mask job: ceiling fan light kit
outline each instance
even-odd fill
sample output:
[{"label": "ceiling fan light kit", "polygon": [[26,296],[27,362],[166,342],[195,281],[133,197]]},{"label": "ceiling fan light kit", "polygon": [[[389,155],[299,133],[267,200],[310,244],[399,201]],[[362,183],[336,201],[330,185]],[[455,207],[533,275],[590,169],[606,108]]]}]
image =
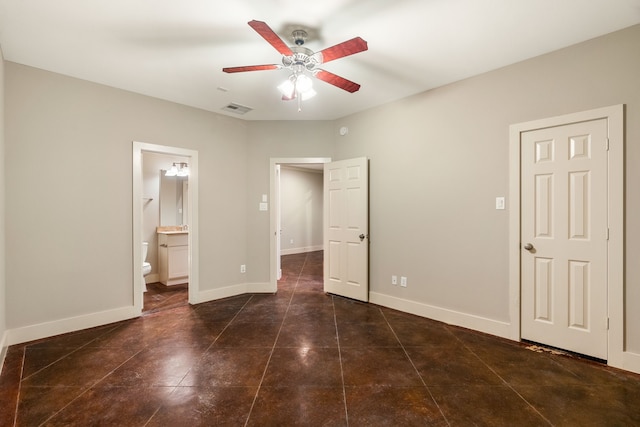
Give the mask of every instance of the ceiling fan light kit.
[{"label": "ceiling fan light kit", "polygon": [[309,76],[313,77],[351,93],[357,92],[361,85],[329,72],[316,67],[321,64],[368,50],[367,42],[359,37],[354,38],[317,52],[311,50],[303,46],[309,34],[304,30],[298,29],[292,31],[292,35],[295,46],[289,47],[265,22],[253,20],[247,23],[282,55],[282,65],[274,64],[232,67],[223,68],[223,72],[229,73],[270,70],[286,68],[291,71],[289,78],[278,87],[282,95],[282,100],[288,101],[293,100],[298,100],[298,111],[301,111],[301,101],[306,100],[317,94],[313,89],[313,81]]}]

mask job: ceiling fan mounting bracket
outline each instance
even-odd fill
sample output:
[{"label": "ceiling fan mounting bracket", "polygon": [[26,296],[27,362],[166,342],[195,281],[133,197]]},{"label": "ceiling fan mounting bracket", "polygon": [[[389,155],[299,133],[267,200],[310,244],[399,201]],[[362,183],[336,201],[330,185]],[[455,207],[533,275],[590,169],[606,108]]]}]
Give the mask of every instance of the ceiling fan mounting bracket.
[{"label": "ceiling fan mounting bracket", "polygon": [[298,46],[302,46],[305,42],[308,36],[307,32],[301,29],[297,30],[292,31],[292,36],[295,44]]},{"label": "ceiling fan mounting bracket", "polygon": [[312,26],[303,24],[299,22],[290,22],[282,25],[278,32],[280,34],[286,38],[293,37],[288,40],[293,40],[294,44],[298,45],[295,39],[302,39],[304,45],[312,42],[321,41],[320,29]]}]

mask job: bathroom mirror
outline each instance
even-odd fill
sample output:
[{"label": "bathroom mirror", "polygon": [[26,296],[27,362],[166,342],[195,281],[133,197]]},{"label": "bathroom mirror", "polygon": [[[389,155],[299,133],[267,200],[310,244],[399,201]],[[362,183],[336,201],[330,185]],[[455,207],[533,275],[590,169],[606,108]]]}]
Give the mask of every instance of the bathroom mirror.
[{"label": "bathroom mirror", "polygon": [[176,226],[187,225],[188,189],[188,177],[172,176],[165,176],[166,170],[160,170],[160,195],[159,199],[160,205],[160,226]]}]

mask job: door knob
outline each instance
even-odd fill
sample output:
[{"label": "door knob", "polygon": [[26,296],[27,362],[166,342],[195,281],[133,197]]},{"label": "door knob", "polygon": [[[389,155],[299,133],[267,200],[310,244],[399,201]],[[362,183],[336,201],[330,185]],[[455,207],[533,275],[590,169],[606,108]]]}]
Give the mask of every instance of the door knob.
[{"label": "door knob", "polygon": [[530,243],[528,243],[524,245],[524,249],[530,251],[535,248],[534,247],[531,243]]},{"label": "door knob", "polygon": [[366,236],[363,234],[361,234],[359,235],[360,241],[363,241],[364,240]]}]

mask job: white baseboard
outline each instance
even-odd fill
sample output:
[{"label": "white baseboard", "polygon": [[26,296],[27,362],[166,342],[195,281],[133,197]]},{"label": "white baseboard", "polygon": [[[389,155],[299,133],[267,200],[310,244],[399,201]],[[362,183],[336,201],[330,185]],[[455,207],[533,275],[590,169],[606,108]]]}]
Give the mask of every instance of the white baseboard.
[{"label": "white baseboard", "polygon": [[13,345],[62,334],[95,327],[130,319],[141,316],[141,312],[132,306],[83,315],[17,328],[6,331],[6,336],[5,345]]},{"label": "white baseboard", "polygon": [[145,282],[147,284],[151,283],[155,283],[160,282],[160,277],[158,273],[151,273],[146,276],[144,276]]},{"label": "white baseboard", "polygon": [[[139,317],[142,313],[132,306],[83,315],[16,328],[5,331],[0,342],[0,356],[3,360],[7,347],[13,345],[67,333],[95,327]],[[206,291],[198,292],[194,301],[189,302],[195,304],[219,299],[249,293],[271,293],[275,292],[269,282],[263,283],[245,283]]]},{"label": "white baseboard", "polygon": [[391,296],[374,292],[369,293],[370,302],[390,308],[453,325],[462,327],[505,338],[510,339],[510,325],[509,323],[486,318],[417,302]]},{"label": "white baseboard", "polygon": [[4,331],[1,338],[0,339],[0,374],[2,371],[3,366],[4,368],[4,363],[8,349],[9,345],[7,342],[8,341],[7,336],[7,331]]},{"label": "white baseboard", "polygon": [[270,283],[267,282],[263,283],[249,283],[233,285],[221,288],[214,289],[197,292],[195,296],[194,301],[190,301],[191,304],[197,304],[235,296],[250,293],[273,293],[275,291]]},{"label": "white baseboard", "polygon": [[315,245],[317,246],[312,246],[295,248],[281,249],[281,255],[289,255],[294,254],[305,253],[324,250],[323,249],[323,245]]},{"label": "white baseboard", "polygon": [[628,352],[623,352],[623,365],[619,368],[625,370],[640,374],[640,354],[636,353]]}]

